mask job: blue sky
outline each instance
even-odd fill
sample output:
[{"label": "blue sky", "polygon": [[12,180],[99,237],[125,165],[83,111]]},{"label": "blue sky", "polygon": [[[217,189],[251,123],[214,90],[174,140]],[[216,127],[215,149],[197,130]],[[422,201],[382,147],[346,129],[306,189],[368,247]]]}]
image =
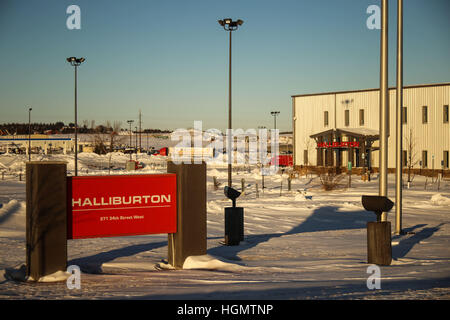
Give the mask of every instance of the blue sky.
[{"label": "blue sky", "polygon": [[[43,0],[39,1],[1,0],[0,7],[0,123],[28,121],[28,105],[33,108],[32,118],[36,122],[70,122],[74,120],[73,99],[74,71],[64,59],[70,56],[85,57],[86,61],[79,69],[78,121],[95,120],[97,124],[119,120],[126,129],[128,119],[136,119],[141,108],[144,128],[174,129],[192,127],[194,120],[202,120],[204,128],[226,129],[228,116],[228,35],[216,21],[223,18],[244,19],[244,24],[233,35],[233,128],[273,127],[271,110],[280,110],[277,125],[281,130],[291,130],[291,95],[309,93],[379,87],[379,31],[366,28],[367,8],[370,4],[381,5],[381,0],[278,0],[228,0],[132,0],[128,1],[102,0]],[[405,0],[404,7],[404,85],[450,81],[450,18],[450,0]],[[391,87],[395,85],[396,25],[397,1],[389,0],[389,79]],[[81,8],[81,30],[70,30],[66,28],[67,6],[75,4]]]}]

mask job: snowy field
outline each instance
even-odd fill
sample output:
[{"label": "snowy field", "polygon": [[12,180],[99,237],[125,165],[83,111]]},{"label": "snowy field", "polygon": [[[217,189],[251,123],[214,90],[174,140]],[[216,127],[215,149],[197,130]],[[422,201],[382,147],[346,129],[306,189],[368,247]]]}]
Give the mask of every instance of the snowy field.
[{"label": "snowy field", "polygon": [[[257,167],[243,167],[233,173],[234,186],[240,190],[241,178],[245,179],[245,194],[238,199],[237,204],[245,208],[245,240],[238,246],[225,246],[221,244],[224,234],[224,207],[231,203],[222,193],[227,178],[226,165],[212,164],[208,166],[207,194],[207,256],[187,258],[183,270],[172,270],[164,262],[167,258],[167,235],[156,235],[74,240],[68,240],[68,265],[78,265],[82,271],[80,289],[69,290],[65,282],[49,283],[27,283],[12,281],[5,274],[5,270],[16,269],[25,262],[25,218],[26,204],[24,167],[25,155],[0,155],[0,299],[244,299],[450,299],[450,181],[433,181],[416,175],[409,189],[404,188],[403,225],[406,235],[392,236],[393,265],[381,267],[381,289],[368,289],[366,230],[367,221],[375,221],[375,215],[364,210],[361,204],[361,195],[378,194],[378,178],[375,173],[371,182],[363,182],[359,176],[353,175],[351,188],[342,187],[333,191],[323,191],[317,176],[300,176],[292,181],[292,191],[287,191],[287,175],[266,176],[264,191]],[[129,155],[117,154],[101,156],[81,152],[79,156],[79,175],[125,174],[124,165]],[[166,171],[165,158],[157,156],[137,155],[145,167],[135,173],[157,173]],[[32,160],[62,160],[68,162],[68,172],[73,171],[73,157],[63,155],[40,155]],[[394,175],[389,175],[389,198],[394,201]],[[221,183],[219,190],[214,190],[213,176]],[[394,208],[388,216],[394,231]],[[256,193],[255,183],[259,184],[259,198]]]}]

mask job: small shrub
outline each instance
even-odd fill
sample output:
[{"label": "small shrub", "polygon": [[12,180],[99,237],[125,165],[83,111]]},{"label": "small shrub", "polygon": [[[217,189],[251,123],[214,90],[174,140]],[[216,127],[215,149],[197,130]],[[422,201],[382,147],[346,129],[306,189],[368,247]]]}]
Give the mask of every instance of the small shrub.
[{"label": "small shrub", "polygon": [[328,171],[330,172],[321,173],[319,174],[319,178],[323,189],[326,191],[330,191],[336,189],[339,185],[341,181],[345,176],[344,174],[338,173],[335,171]]}]

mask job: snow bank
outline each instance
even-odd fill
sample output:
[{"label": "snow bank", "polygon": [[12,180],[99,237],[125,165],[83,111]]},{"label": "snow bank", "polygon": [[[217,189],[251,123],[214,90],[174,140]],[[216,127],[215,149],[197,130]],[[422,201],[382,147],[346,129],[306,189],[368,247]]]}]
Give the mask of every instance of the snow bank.
[{"label": "snow bank", "polygon": [[207,212],[210,213],[215,213],[219,212],[219,213],[223,212],[224,208],[225,205],[224,205],[223,201],[208,201],[207,204]]},{"label": "snow bank", "polygon": [[431,198],[431,202],[433,205],[442,206],[450,206],[450,198],[446,197],[439,193],[434,195]]},{"label": "snow bank", "polygon": [[12,268],[7,268],[3,270],[0,270],[0,283],[7,280],[26,281],[33,281],[49,283],[50,282],[56,282],[65,281],[70,277],[70,273],[63,271],[58,271],[48,275],[40,278],[36,280],[32,277],[26,277],[26,264],[21,264]]},{"label": "snow bank", "polygon": [[[246,267],[229,262],[222,258],[219,259],[212,256],[205,254],[207,255],[190,256],[186,258],[184,263],[182,269],[191,270],[213,270],[233,272],[246,271],[253,268]],[[175,270],[175,267],[169,264],[165,261],[155,265],[155,269],[160,270]]]},{"label": "snow bank", "polygon": [[303,201],[312,200],[312,196],[307,196],[305,191],[300,191],[302,192],[299,192],[295,195],[294,200],[297,201]]},{"label": "snow bank", "polygon": [[4,236],[7,234],[9,234],[7,229],[12,229],[17,230],[24,231],[26,226],[26,218],[25,220],[26,212],[26,203],[23,201],[18,201],[14,199],[5,204],[0,207],[0,224],[2,228],[0,231],[0,236]]},{"label": "snow bank", "polygon": [[101,265],[101,269],[102,273],[122,272],[135,271],[154,271],[156,267],[155,263],[149,262],[139,262],[133,261],[131,262],[110,262],[104,263]]},{"label": "snow bank", "polygon": [[183,265],[183,269],[201,269],[212,270],[233,271],[242,271],[247,269],[246,267],[235,264],[217,259],[209,255],[202,255],[198,256],[191,256],[187,257]]},{"label": "snow bank", "polygon": [[[71,274],[65,271],[58,271],[56,272],[51,274],[40,278],[36,281],[39,282],[47,282],[45,283],[51,282],[55,282],[66,281],[69,277],[70,275]],[[29,277],[28,281],[33,281],[35,280],[31,277]]]}]

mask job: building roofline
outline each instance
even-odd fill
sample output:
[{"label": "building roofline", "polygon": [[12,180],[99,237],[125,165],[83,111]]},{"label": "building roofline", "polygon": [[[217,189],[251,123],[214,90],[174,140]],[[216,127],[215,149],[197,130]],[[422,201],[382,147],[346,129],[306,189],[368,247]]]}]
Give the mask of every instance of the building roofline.
[{"label": "building roofline", "polygon": [[[293,95],[290,97],[294,98],[299,97],[318,96],[320,95],[341,94],[352,93],[363,92],[378,91],[381,89],[377,88],[371,88],[367,89],[349,90],[339,91],[325,92],[319,93],[303,94]],[[424,84],[403,86],[404,89],[415,88],[427,87],[448,86],[450,85],[450,82],[446,82],[444,83]],[[390,87],[389,90],[396,90],[396,87]]]}]

